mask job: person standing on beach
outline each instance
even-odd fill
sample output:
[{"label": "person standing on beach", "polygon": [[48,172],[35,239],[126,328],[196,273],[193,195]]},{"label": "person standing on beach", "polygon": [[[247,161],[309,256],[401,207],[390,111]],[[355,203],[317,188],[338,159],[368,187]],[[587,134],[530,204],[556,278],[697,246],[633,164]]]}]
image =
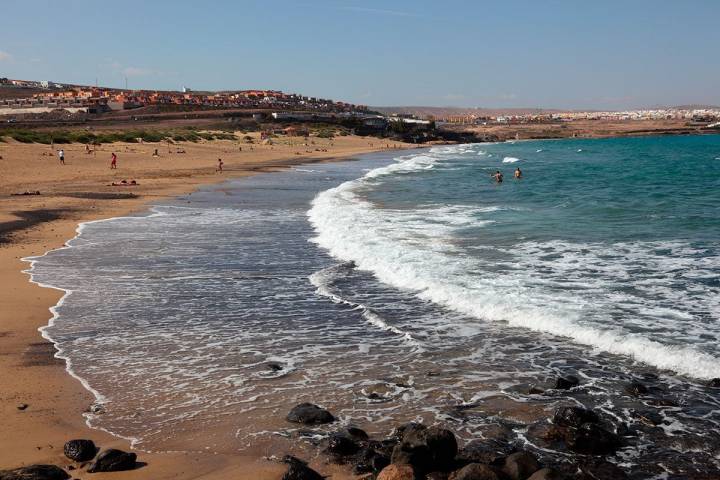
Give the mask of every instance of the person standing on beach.
[{"label": "person standing on beach", "polygon": [[58,155],[59,159],[61,165],[65,165],[64,155],[64,151],[65,150],[61,149],[58,151]]},{"label": "person standing on beach", "polygon": [[111,161],[110,168],[113,169],[117,169],[117,157],[115,153],[113,152],[112,151],[111,157]]},{"label": "person standing on beach", "polygon": [[218,164],[216,170],[216,172],[222,173],[223,171],[223,162],[221,158],[218,158]]}]

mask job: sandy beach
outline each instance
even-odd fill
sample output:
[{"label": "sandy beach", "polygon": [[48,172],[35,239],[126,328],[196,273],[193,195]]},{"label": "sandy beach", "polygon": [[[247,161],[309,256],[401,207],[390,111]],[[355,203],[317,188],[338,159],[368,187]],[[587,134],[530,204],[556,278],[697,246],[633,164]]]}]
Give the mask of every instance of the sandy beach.
[{"label": "sandy beach", "polygon": [[[389,144],[374,139],[346,136],[333,139],[313,139],[314,144],[305,146],[302,138],[282,138],[273,145],[249,145],[227,140],[200,143],[162,144],[119,143],[101,146],[89,154],[81,144],[61,145],[65,152],[65,165],[61,165],[54,149],[47,145],[0,142],[0,280],[4,288],[0,292],[0,402],[4,434],[0,436],[0,470],[41,463],[70,466],[71,462],[62,455],[63,444],[73,438],[90,438],[101,448],[130,449],[129,442],[86,426],[82,415],[94,398],[79,382],[66,373],[64,361],[54,358],[55,348],[37,332],[51,317],[49,310],[62,297],[62,291],[32,285],[23,271],[30,265],[20,259],[60,247],[75,234],[78,223],[128,214],[140,210],[154,201],[188,192],[201,185],[303,163],[343,159],[358,154],[387,149]],[[116,474],[87,474],[83,469],[71,472],[74,478],[178,479],[206,478],[279,479],[285,466],[255,456],[233,457],[195,453],[138,453],[138,460],[146,465],[134,471]],[[321,465],[317,469],[333,478],[345,478],[340,468]],[[118,168],[110,170],[111,152],[118,154]],[[137,182],[137,186],[111,186],[123,180]],[[224,172],[216,172],[218,157],[224,161]],[[16,195],[37,190],[41,195]],[[389,148],[405,148],[403,144],[393,143]]]}]

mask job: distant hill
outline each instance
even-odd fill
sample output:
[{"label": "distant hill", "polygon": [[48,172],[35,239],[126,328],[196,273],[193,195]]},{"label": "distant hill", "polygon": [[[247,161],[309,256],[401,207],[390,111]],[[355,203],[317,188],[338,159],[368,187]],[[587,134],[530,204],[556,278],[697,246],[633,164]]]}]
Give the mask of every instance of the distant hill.
[{"label": "distant hill", "polygon": [[389,106],[385,107],[370,107],[370,109],[387,115],[398,114],[411,114],[420,117],[425,117],[432,116],[436,117],[459,116],[467,116],[471,115],[480,116],[519,115],[556,113],[563,111],[556,109],[526,108],[478,108],[444,107],[411,106]]},{"label": "distant hill", "polygon": [[[473,115],[481,117],[486,116],[519,115],[545,114],[575,111],[589,112],[596,111],[592,109],[574,110],[568,110],[537,108],[481,108],[445,107],[413,106],[388,106],[382,107],[376,106],[369,109],[388,115],[396,114],[401,115],[409,114],[424,118],[431,116],[438,118],[453,116],[466,116]],[[656,106],[640,108],[636,110],[647,109],[697,110],[700,109],[720,109],[718,106],[697,104],[674,106]]]},{"label": "distant hill", "polygon": [[692,104],[688,105],[683,105],[671,107],[668,107],[672,109],[683,110],[691,110],[714,109],[720,109],[720,106],[712,105],[695,104]]}]

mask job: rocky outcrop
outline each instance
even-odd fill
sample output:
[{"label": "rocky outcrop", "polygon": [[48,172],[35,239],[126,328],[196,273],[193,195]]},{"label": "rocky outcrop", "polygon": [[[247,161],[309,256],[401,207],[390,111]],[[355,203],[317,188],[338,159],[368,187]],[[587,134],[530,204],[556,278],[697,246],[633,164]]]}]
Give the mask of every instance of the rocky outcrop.
[{"label": "rocky outcrop", "polygon": [[335,421],[335,417],[328,411],[316,405],[309,403],[303,403],[296,406],[290,411],[286,417],[286,420],[293,423],[298,423],[308,425],[314,425],[331,423]]},{"label": "rocky outcrop", "polygon": [[131,452],[126,452],[116,449],[107,449],[100,453],[93,464],[89,467],[88,472],[92,473],[99,472],[109,472],[131,470],[136,468],[137,464],[136,462],[137,458],[136,454]]},{"label": "rocky outcrop", "polygon": [[32,465],[9,470],[0,470],[0,480],[65,480],[71,477],[61,468],[57,466],[53,465],[37,464],[39,465]]},{"label": "rocky outcrop", "polygon": [[562,407],[556,410],[553,420],[553,423],[562,427],[571,427],[576,428],[585,423],[598,423],[600,419],[596,413],[590,410],[580,407]]},{"label": "rocky outcrop", "polygon": [[401,441],[393,448],[391,460],[392,464],[408,464],[413,466],[414,470],[420,474],[433,471],[448,471],[453,468],[458,449],[457,441],[454,434],[449,430],[438,427],[427,428],[418,424],[408,424],[398,429],[396,435],[401,436]]},{"label": "rocky outcrop", "polygon": [[71,440],[65,443],[63,451],[66,457],[77,462],[85,462],[93,459],[97,453],[97,448],[92,440],[82,439],[74,439],[76,440]]},{"label": "rocky outcrop", "polygon": [[505,474],[511,480],[524,480],[540,469],[540,465],[535,456],[528,452],[517,452],[510,455],[506,458],[502,469]]},{"label": "rocky outcrop", "polygon": [[282,459],[284,463],[288,464],[288,468],[280,480],[324,480],[324,477],[307,465],[304,461],[292,456],[287,456]]},{"label": "rocky outcrop", "polygon": [[593,455],[604,455],[614,453],[620,446],[620,438],[615,434],[594,423],[583,423],[580,427],[568,429],[565,434],[565,442],[569,450],[577,453]]}]

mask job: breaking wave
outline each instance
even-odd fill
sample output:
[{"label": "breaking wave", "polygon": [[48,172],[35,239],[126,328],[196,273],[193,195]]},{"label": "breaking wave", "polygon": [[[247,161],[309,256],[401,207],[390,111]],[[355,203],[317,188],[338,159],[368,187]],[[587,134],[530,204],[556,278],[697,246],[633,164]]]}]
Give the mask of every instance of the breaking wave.
[{"label": "breaking wave", "polygon": [[[523,268],[491,272],[489,263],[471,255],[459,255],[452,234],[460,226],[475,221],[475,227],[492,228],[492,222],[478,222],[472,207],[425,205],[413,210],[397,210],[380,208],[362,195],[390,176],[420,174],[435,169],[444,158],[454,153],[453,147],[433,148],[425,154],[399,158],[397,163],[370,171],[364,176],[320,193],[313,200],[308,216],[316,232],[315,242],[343,262],[352,262],[359,269],[371,272],[381,281],[394,287],[414,292],[416,296],[467,315],[469,329],[479,319],[569,338],[577,343],[610,353],[627,356],[637,361],[697,378],[712,378],[720,376],[720,361],[712,355],[677,339],[670,326],[660,334],[649,329],[634,328],[632,316],[613,322],[602,308],[619,300],[610,285],[627,257],[615,262],[609,261],[607,249],[584,244],[543,244],[521,243],[512,247]],[[660,255],[648,256],[647,252],[665,245],[612,245],[617,251],[625,248],[637,254],[637,261],[652,264],[661,272]],[[629,312],[645,315],[659,306],[628,295],[620,300],[627,302]],[[703,270],[700,261],[691,253],[669,258],[689,268]],[[538,266],[547,256],[547,247],[560,251],[559,260]],[[600,270],[596,280],[590,280],[582,269],[586,263]],[[561,260],[574,251],[582,251],[582,258],[565,265]],[[685,312],[666,308],[663,314],[682,319]],[[619,275],[631,274],[630,267]],[[607,273],[601,270],[609,263]],[[658,285],[648,285],[650,291]]]}]

